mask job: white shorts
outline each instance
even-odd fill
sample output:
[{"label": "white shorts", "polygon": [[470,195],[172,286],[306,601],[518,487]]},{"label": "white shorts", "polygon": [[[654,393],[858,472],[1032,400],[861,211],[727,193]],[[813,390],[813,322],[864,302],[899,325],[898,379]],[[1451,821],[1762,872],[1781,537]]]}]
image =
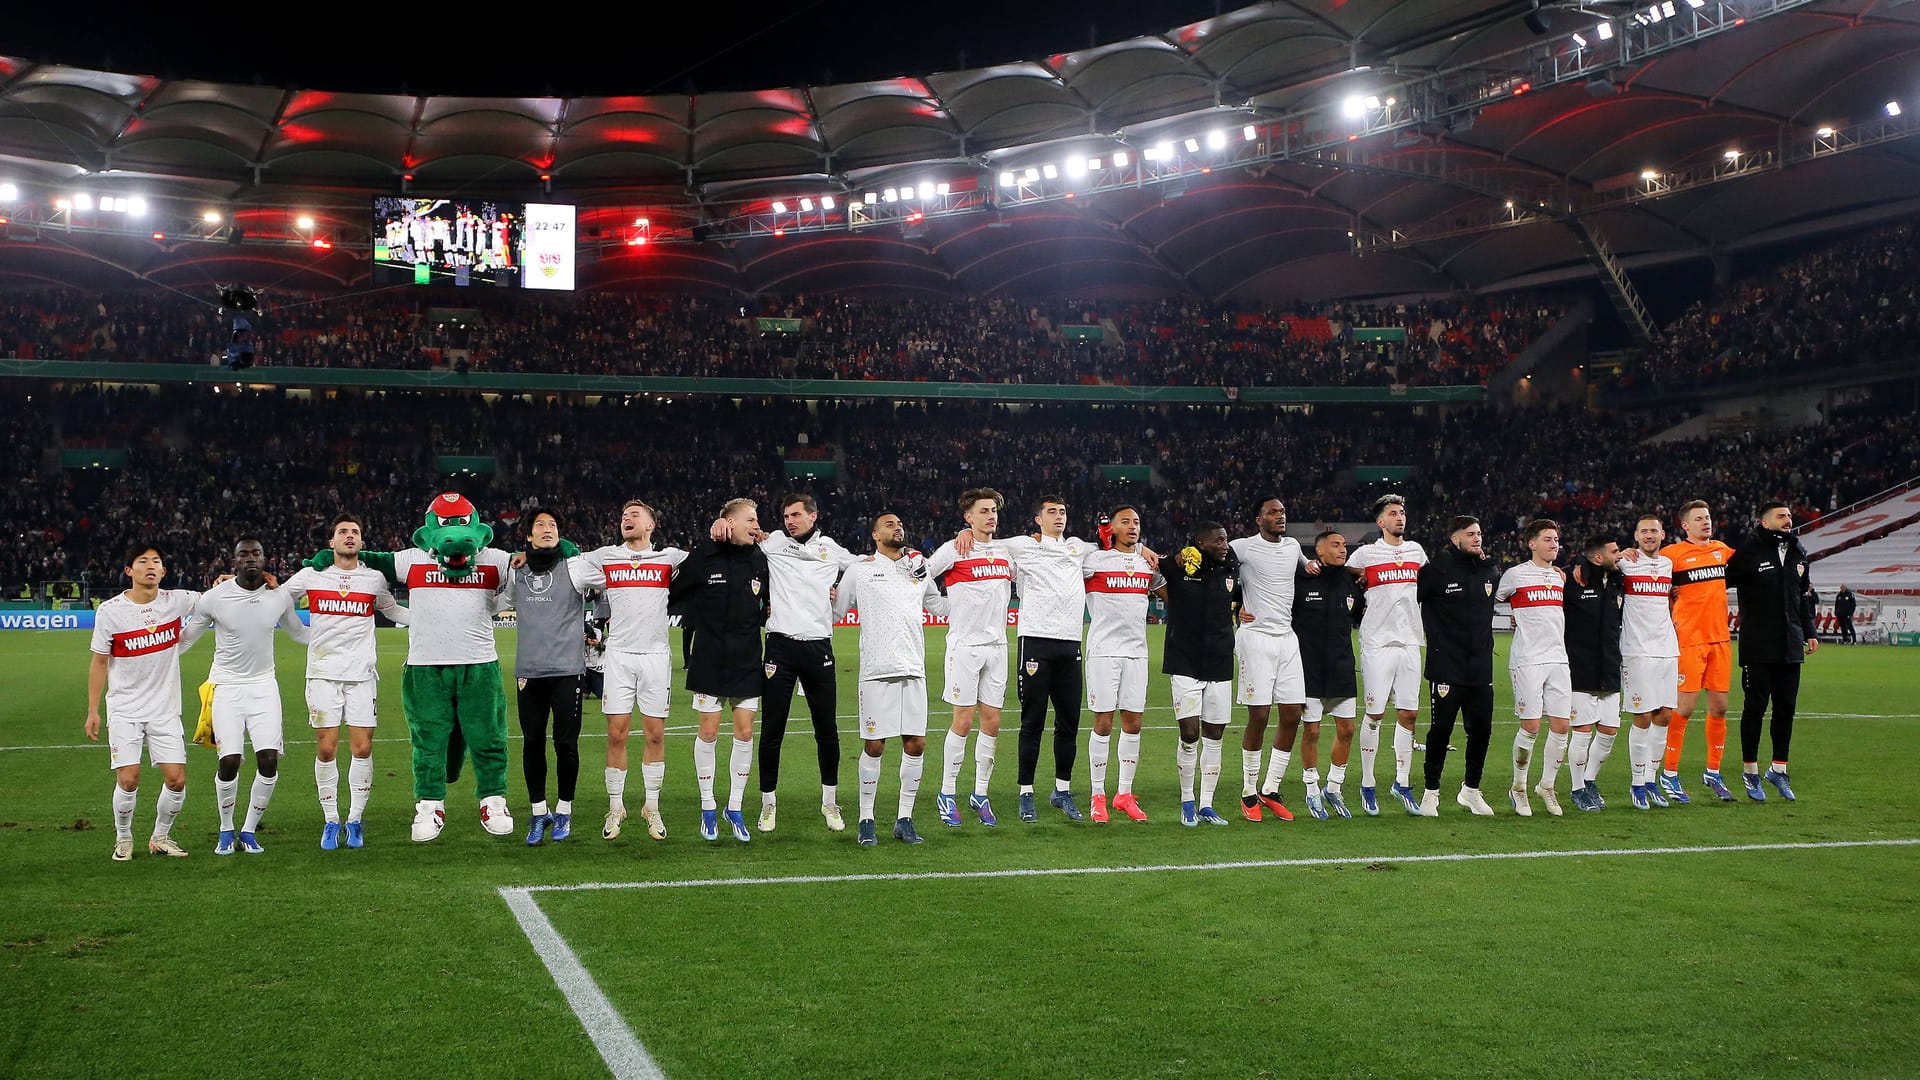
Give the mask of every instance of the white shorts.
[{"label": "white shorts", "polygon": [[861,680],[858,684],[858,714],[861,738],[868,740],[881,740],[900,737],[924,737],[927,729],[928,705],[925,677],[903,677],[887,679]]},{"label": "white shorts", "polygon": [[1361,664],[1366,713],[1370,716],[1382,716],[1389,706],[1399,710],[1418,711],[1422,676],[1421,648],[1416,645],[1403,645],[1362,652]]},{"label": "white shorts", "polygon": [[255,751],[266,750],[281,751],[284,747],[282,706],[278,686],[273,682],[215,685],[212,703],[212,720],[217,754],[223,757],[241,754],[249,742]]},{"label": "white shorts", "polygon": [[1133,658],[1090,656],[1084,661],[1089,710],[1099,715],[1118,711],[1138,714],[1145,711],[1148,677],[1148,661],[1145,657]]},{"label": "white shorts", "polygon": [[1621,696],[1619,692],[1597,695],[1577,691],[1573,694],[1574,708],[1572,723],[1573,727],[1585,727],[1595,725],[1617,729],[1620,725],[1620,704]]},{"label": "white shorts", "polygon": [[1356,715],[1356,697],[1336,698],[1309,698],[1305,704],[1301,722],[1310,724],[1322,722],[1323,716],[1329,715],[1339,719],[1353,719]]},{"label": "white shorts", "polygon": [[117,770],[126,766],[140,764],[142,747],[146,748],[148,760],[153,764],[184,764],[187,760],[185,738],[180,718],[176,717],[166,720],[144,721],[116,721],[109,718],[106,725],[111,757],[111,768]]},{"label": "white shorts", "polygon": [[377,680],[346,682],[323,679],[308,679],[304,685],[310,726],[317,729],[337,728],[344,722],[347,726],[371,729],[377,727]]},{"label": "white shorts", "polygon": [[1543,717],[1571,718],[1572,714],[1572,695],[1570,670],[1567,665],[1550,663],[1512,667],[1511,672],[1516,716],[1523,720],[1537,720]]},{"label": "white shorts", "polygon": [[964,645],[947,647],[944,660],[944,700],[951,705],[962,707],[981,705],[999,710],[1004,704],[1007,679],[1007,651],[1005,645]]},{"label": "white shorts", "polygon": [[1170,678],[1172,698],[1176,719],[1198,716],[1204,724],[1225,726],[1231,718],[1232,702],[1232,685],[1231,681],[1209,682],[1173,674]]},{"label": "white shorts", "polygon": [[1279,704],[1303,704],[1306,700],[1303,669],[1297,636],[1291,633],[1275,635],[1243,630],[1236,635],[1235,648],[1239,685],[1238,702],[1242,705],[1258,707]]},{"label": "white shorts", "polygon": [[1679,662],[1677,657],[1661,658],[1627,657],[1622,660],[1622,684],[1621,697],[1625,711],[1632,714],[1645,714],[1660,709],[1676,709],[1678,688],[1680,683]]},{"label": "white shorts", "polygon": [[744,698],[721,698],[695,692],[692,696],[692,708],[697,713],[730,713],[741,709],[758,713],[762,701],[759,696]]},{"label": "white shorts", "polygon": [[614,715],[629,715],[636,711],[645,716],[663,720],[670,712],[670,657],[665,653],[642,654],[608,650],[605,654],[604,683],[602,695],[602,713]]}]

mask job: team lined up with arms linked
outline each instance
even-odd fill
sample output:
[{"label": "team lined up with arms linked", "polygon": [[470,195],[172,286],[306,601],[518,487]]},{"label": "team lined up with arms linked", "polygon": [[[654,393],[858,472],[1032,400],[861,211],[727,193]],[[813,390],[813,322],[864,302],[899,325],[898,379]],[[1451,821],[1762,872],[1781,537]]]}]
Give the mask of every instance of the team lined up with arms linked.
[{"label": "team lined up with arms linked", "polygon": [[[605,840],[622,833],[632,715],[641,714],[645,831],[664,841],[665,728],[671,694],[670,606],[691,638],[685,681],[699,725],[693,755],[704,839],[752,840],[743,809],[760,725],[759,832],[775,831],[780,752],[796,689],[804,691],[814,730],[826,827],[840,833],[838,696],[831,636],[837,619],[858,612],[859,844],[877,844],[876,807],[886,741],[901,742],[894,838],[920,844],[914,816],[928,736],[925,611],[946,619],[943,698],[951,708],[934,805],[944,826],[964,827],[959,784],[972,738],[975,786],[963,806],[983,827],[999,825],[989,795],[1007,686],[1007,626],[1017,589],[1018,817],[1038,820],[1036,781],[1051,707],[1054,777],[1046,801],[1070,821],[1084,820],[1073,784],[1082,707],[1090,711],[1091,819],[1149,820],[1135,789],[1149,689],[1149,597],[1165,602],[1163,664],[1178,731],[1175,752],[1182,825],[1228,825],[1215,800],[1234,703],[1245,707],[1240,817],[1293,819],[1282,790],[1298,742],[1306,813],[1348,819],[1347,766],[1358,742],[1360,810],[1380,813],[1375,757],[1390,710],[1394,775],[1386,793],[1408,814],[1434,818],[1454,726],[1465,728],[1465,775],[1454,801],[1475,816],[1495,813],[1481,786],[1492,734],[1495,603],[1510,605],[1514,629],[1509,661],[1516,721],[1507,802],[1516,815],[1560,814],[1559,773],[1577,810],[1605,809],[1598,779],[1627,713],[1632,805],[1641,810],[1690,801],[1678,772],[1687,723],[1703,692],[1707,699],[1706,789],[1731,802],[1721,771],[1731,675],[1728,586],[1743,600],[1741,780],[1749,799],[1794,798],[1787,767],[1802,659],[1817,647],[1806,561],[1784,504],[1763,507],[1755,536],[1737,551],[1714,539],[1710,508],[1689,502],[1670,545],[1660,515],[1642,515],[1625,552],[1612,537],[1591,537],[1564,571],[1558,525],[1538,518],[1524,530],[1529,560],[1501,571],[1484,552],[1481,523],[1457,516],[1436,553],[1407,538],[1405,501],[1385,495],[1374,506],[1379,538],[1351,549],[1338,531],[1320,532],[1310,553],[1287,534],[1286,504],[1275,496],[1257,502],[1254,533],[1230,540],[1220,523],[1203,522],[1165,559],[1141,542],[1141,514],[1131,505],[1110,510],[1110,546],[1069,535],[1063,499],[1035,499],[1032,535],[999,536],[1002,495],[974,487],[957,501],[967,527],[929,556],[909,548],[900,516],[883,512],[869,523],[871,555],[857,556],[822,532],[811,495],[784,497],[780,532],[763,533],[754,501],[731,499],[694,550],[655,546],[656,513],[639,499],[621,508],[620,543],[584,552],[562,539],[558,513],[531,512],[525,552],[500,551],[463,496],[439,495],[413,550],[363,552],[359,520],[341,516],[327,548],[284,584],[271,581],[257,537],[235,544],[232,576],[204,593],[163,589],[164,551],[138,542],[125,555],[130,588],[99,606],[85,732],[111,746],[116,860],[130,859],[142,748],[165,782],[148,851],[183,858],[171,831],[184,803],[186,740],[180,720],[179,654],[211,628],[217,644],[196,739],[217,749],[218,854],[263,852],[256,833],[272,797],[284,743],[272,648],[276,627],[307,647],[306,690],[324,849],[364,846],[376,713],[375,611],[410,629],[404,688],[416,801],[412,839],[429,842],[444,828],[446,786],[471,754],[483,827],[507,836],[505,708],[491,615],[512,606],[518,619],[516,678],[532,844],[570,839],[589,659],[607,723]],[[1430,704],[1421,790],[1412,787],[1422,681]],[[721,720],[731,720],[726,806],[714,793]],[[257,766],[243,825],[234,827],[245,745]],[[337,754],[341,727],[349,737],[349,808],[339,811]],[[479,535],[435,550],[422,540],[434,524]],[[1319,766],[1320,725],[1331,716],[1335,731],[1323,784]],[[1758,750],[1769,707],[1773,754],[1763,774]],[[547,801],[549,733],[556,753],[555,802]]]}]

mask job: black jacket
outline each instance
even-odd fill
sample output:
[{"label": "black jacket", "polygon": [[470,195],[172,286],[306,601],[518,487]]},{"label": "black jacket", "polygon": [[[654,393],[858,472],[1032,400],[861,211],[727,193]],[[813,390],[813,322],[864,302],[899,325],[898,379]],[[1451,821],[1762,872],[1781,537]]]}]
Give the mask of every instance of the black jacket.
[{"label": "black jacket", "polygon": [[1584,559],[1577,563],[1565,584],[1564,599],[1565,642],[1570,662],[1572,690],[1597,695],[1616,693],[1621,689],[1620,635],[1624,597],[1624,580],[1617,571],[1602,570]]},{"label": "black jacket", "polygon": [[1851,590],[1843,589],[1836,596],[1833,604],[1835,617],[1841,621],[1850,620],[1856,612],[1857,608],[1856,596]]},{"label": "black jacket", "polygon": [[1234,678],[1234,633],[1241,603],[1237,559],[1230,553],[1222,562],[1205,561],[1191,574],[1180,565],[1178,554],[1161,565],[1166,591],[1166,628],[1163,647],[1163,673],[1213,682],[1230,681]]},{"label": "black jacket", "polygon": [[1471,557],[1450,543],[1444,545],[1420,571],[1416,582],[1426,640],[1425,674],[1429,682],[1478,686],[1493,685],[1493,634],[1494,594],[1501,572],[1493,559]]},{"label": "black jacket", "polygon": [[1343,568],[1325,568],[1316,576],[1297,570],[1291,623],[1299,640],[1306,693],[1309,698],[1343,699],[1357,696],[1358,686],[1352,642],[1352,629],[1360,623],[1364,610],[1364,595],[1357,581]]},{"label": "black jacket", "polygon": [[[1738,590],[1740,621],[1740,663],[1744,666],[1769,663],[1800,663],[1804,661],[1806,641],[1814,635],[1814,607],[1805,551],[1798,540],[1790,534],[1758,529],[1735,552],[1728,563],[1727,584]],[[1785,543],[1785,559],[1781,557],[1781,544]]]},{"label": "black jacket", "polygon": [[718,697],[755,697],[761,695],[764,679],[760,630],[769,613],[769,577],[766,556],[758,546],[708,541],[691,553],[672,580],[669,603],[686,602],[685,623],[695,630],[686,683],[688,691]]}]

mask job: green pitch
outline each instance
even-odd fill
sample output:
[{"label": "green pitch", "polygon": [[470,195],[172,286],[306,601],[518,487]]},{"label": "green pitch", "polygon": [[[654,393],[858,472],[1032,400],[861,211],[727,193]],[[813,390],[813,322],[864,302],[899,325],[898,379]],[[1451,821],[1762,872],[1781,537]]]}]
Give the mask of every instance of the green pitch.
[{"label": "green pitch", "polygon": [[[1920,1073],[1920,936],[1914,933],[1920,847],[1887,846],[1410,862],[1409,857],[1920,839],[1916,652],[1887,648],[1823,649],[1808,666],[1793,771],[1801,802],[1713,803],[1636,814],[1628,805],[1624,738],[1607,766],[1605,813],[1474,820],[1450,803],[1462,766],[1453,756],[1440,820],[1404,816],[1180,829],[1166,680],[1154,677],[1138,786],[1150,824],[1070,825],[1045,806],[1036,826],[1014,817],[1015,722],[1004,728],[994,790],[1001,828],[943,829],[932,810],[947,710],[935,698],[916,849],[884,839],[898,785],[891,753],[880,786],[881,845],[867,850],[821,824],[811,732],[802,714],[788,731],[779,830],[745,845],[699,840],[687,695],[675,693],[664,804],[671,839],[653,844],[635,816],[618,842],[601,842],[603,723],[589,701],[574,840],[535,849],[481,832],[468,778],[449,793],[447,831],[430,846],[408,842],[412,797],[398,693],[404,634],[385,630],[377,770],[364,850],[322,853],[296,647],[280,647],[289,744],[258,856],[215,857],[212,752],[192,747],[186,810],[174,832],[193,857],[171,861],[144,854],[160,778],[149,768],[141,786],[133,863],[113,864],[106,748],[83,740],[86,634],[51,632],[0,637],[6,707],[0,741],[0,992],[12,1014],[0,1038],[0,1076],[607,1076],[608,1066],[499,890],[556,885],[898,874],[910,877],[525,893],[665,1076],[959,1076],[1902,1076]],[[1504,789],[1511,731],[1504,690],[1485,788]],[[1172,866],[1144,873],[912,877],[937,873]],[[845,718],[840,803],[854,817],[857,743]],[[853,712],[856,636],[839,637],[842,716]],[[1696,716],[1683,773],[1697,794],[1705,734]],[[1223,809],[1238,795],[1235,716],[1220,789]],[[527,818],[515,738],[510,801],[522,830]],[[202,645],[184,663],[188,692],[203,678],[212,650]],[[1300,865],[1200,869],[1200,864],[1345,859]],[[637,732],[628,805],[640,803]],[[928,641],[938,695],[940,631]],[[1297,763],[1286,792],[1300,810]]]}]

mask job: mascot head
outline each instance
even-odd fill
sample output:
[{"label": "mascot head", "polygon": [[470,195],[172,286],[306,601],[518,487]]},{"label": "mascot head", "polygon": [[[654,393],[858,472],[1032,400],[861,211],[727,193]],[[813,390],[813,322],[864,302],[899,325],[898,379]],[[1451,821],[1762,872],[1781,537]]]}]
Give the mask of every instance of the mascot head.
[{"label": "mascot head", "polygon": [[443,572],[450,578],[461,578],[472,572],[475,556],[490,543],[493,536],[491,528],[479,520],[476,509],[466,497],[454,492],[446,492],[435,497],[425,516],[423,526],[412,535],[414,545],[434,555]]}]

